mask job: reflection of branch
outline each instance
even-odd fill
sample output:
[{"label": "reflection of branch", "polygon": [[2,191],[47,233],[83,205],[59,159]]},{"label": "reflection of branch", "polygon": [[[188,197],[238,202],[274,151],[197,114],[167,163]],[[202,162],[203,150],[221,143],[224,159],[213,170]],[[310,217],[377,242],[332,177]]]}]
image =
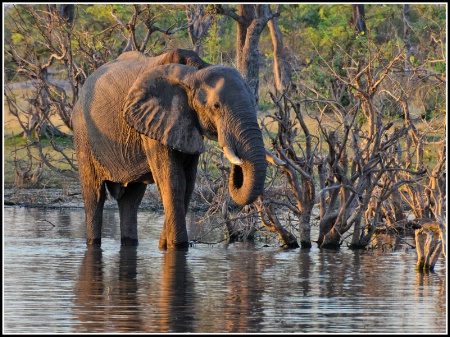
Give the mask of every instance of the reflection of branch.
[{"label": "reflection of branch", "polygon": [[54,227],[56,227],[53,223],[46,219],[43,219],[43,221],[45,221],[52,225]]}]

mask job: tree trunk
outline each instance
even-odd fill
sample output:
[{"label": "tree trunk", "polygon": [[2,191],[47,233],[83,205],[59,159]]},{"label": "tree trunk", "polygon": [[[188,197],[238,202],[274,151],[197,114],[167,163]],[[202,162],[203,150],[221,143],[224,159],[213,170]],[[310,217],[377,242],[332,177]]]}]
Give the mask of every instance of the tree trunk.
[{"label": "tree trunk", "polygon": [[238,5],[238,13],[242,20],[238,21],[237,38],[237,68],[241,73],[254,94],[256,105],[259,100],[258,92],[259,88],[259,38],[264,28],[271,17],[270,9],[268,4],[258,4],[256,5]]},{"label": "tree trunk", "polygon": [[244,52],[247,36],[247,31],[252,21],[255,17],[255,5],[238,5],[238,16],[243,20],[237,22],[237,26],[236,59],[236,65],[238,69],[243,75],[245,71],[244,58],[245,60]]},{"label": "tree trunk", "polygon": [[299,245],[295,236],[290,232],[283,227],[273,209],[271,204],[265,204],[261,195],[254,204],[255,206],[261,214],[261,220],[263,225],[272,232],[277,233],[280,241],[285,247],[290,248],[299,248]]},{"label": "tree trunk", "polygon": [[[268,26],[271,37],[272,42],[274,51],[273,69],[275,82],[277,90],[281,92],[285,91],[291,83],[292,69],[286,58],[282,37],[278,24],[278,18],[274,17],[273,19],[268,21]],[[277,7],[276,12],[280,12],[282,8],[283,4],[278,4]]]},{"label": "tree trunk", "polygon": [[363,32],[365,34],[367,29],[366,27],[364,5],[362,4],[352,4],[353,16],[351,21],[356,31],[359,33]]},{"label": "tree trunk", "polygon": [[339,249],[340,247],[341,235],[336,227],[334,227],[324,236],[323,241],[320,245],[320,248],[333,249]]},{"label": "tree trunk", "polygon": [[416,265],[416,269],[420,271],[432,271],[442,250],[442,242],[439,238],[439,234],[437,234],[432,231],[422,228],[415,231],[416,249],[418,256],[417,264]]},{"label": "tree trunk", "polygon": [[269,4],[240,4],[238,7],[238,14],[221,5],[215,5],[214,11],[219,14],[226,15],[234,19],[237,23],[236,59],[236,66],[238,70],[244,78],[254,94],[256,104],[258,103],[259,75],[259,38],[268,21],[274,17],[279,15],[279,13],[272,14],[270,10]]}]

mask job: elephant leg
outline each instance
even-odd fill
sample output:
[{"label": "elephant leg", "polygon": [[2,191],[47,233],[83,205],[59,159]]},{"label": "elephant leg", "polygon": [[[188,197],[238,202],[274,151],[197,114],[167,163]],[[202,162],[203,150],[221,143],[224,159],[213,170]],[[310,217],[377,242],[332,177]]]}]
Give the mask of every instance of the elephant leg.
[{"label": "elephant leg", "polygon": [[89,148],[89,144],[86,143],[83,137],[75,137],[75,145],[77,149],[77,155],[81,188],[85,209],[87,236],[87,244],[99,246],[101,245],[101,235],[104,203],[106,199],[106,189],[105,182],[97,169],[99,167],[92,158]]},{"label": "elephant leg", "polygon": [[121,242],[122,246],[134,246],[138,245],[137,222],[137,214],[139,206],[144,196],[147,185],[139,182],[135,182],[133,183],[129,183],[124,189],[124,193],[117,200],[119,208],[120,216]]},{"label": "elephant leg", "polygon": [[[196,167],[193,170],[192,166],[197,164],[198,160],[198,155],[190,155],[170,149],[156,141],[148,139],[144,145],[153,177],[157,185],[164,206],[165,220],[159,243],[160,249],[184,248],[188,247],[188,238],[186,226],[186,213],[189,200],[191,194],[195,183],[195,177]],[[192,179],[192,173],[194,173],[194,179]]]},{"label": "elephant leg", "polygon": [[93,185],[89,185],[85,183],[82,183],[82,191],[85,207],[86,220],[87,234],[87,244],[92,245],[101,246],[101,235],[103,212],[104,203],[106,199],[106,190],[104,182],[98,184],[98,186]]}]

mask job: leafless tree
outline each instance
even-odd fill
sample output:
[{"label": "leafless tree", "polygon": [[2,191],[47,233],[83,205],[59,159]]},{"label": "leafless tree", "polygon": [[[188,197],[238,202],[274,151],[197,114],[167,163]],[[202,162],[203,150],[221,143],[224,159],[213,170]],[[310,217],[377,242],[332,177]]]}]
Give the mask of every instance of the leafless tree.
[{"label": "leafless tree", "polygon": [[[319,236],[317,242],[322,248],[336,248],[345,243],[352,248],[364,248],[369,244],[376,229],[394,227],[406,225],[406,206],[411,208],[417,217],[422,216],[429,220],[443,219],[445,214],[444,199],[445,149],[441,148],[438,162],[429,174],[423,159],[425,149],[445,145],[445,139],[441,138],[432,143],[426,139],[427,132],[432,131],[432,123],[425,131],[419,131],[408,108],[415,96],[432,82],[437,86],[443,85],[439,75],[423,71],[411,73],[407,81],[403,80],[403,72],[398,72],[403,66],[405,54],[402,50],[390,60],[384,59],[382,54],[369,38],[368,56],[353,60],[349,63],[357,66],[344,66],[344,73],[324,60],[319,63],[321,71],[330,75],[332,80],[327,88],[328,97],[308,83],[301,83],[301,100],[297,101],[284,94],[272,98],[277,109],[262,121],[277,154],[287,163],[281,170],[291,191],[275,198],[265,197],[264,202],[294,214],[299,220],[296,229],[300,232],[301,245],[309,246],[302,234],[308,232],[311,210],[317,201],[319,208]],[[402,107],[403,121],[390,117],[388,111],[394,108]],[[316,133],[311,133],[306,125],[317,125]],[[275,217],[278,209],[270,209],[270,214]],[[348,100],[347,104],[342,104],[344,95]],[[278,131],[274,137],[274,129]]]},{"label": "leafless tree", "polygon": [[[138,50],[146,53],[150,53],[158,39],[151,40],[152,34],[156,33],[169,37],[179,31],[188,29],[197,19],[186,22],[176,22],[169,28],[158,26],[151,5],[133,5],[133,11],[128,20],[124,21],[117,14],[112,5],[110,14],[114,22],[96,34],[91,34],[79,22],[79,10],[85,5],[59,4],[16,4],[8,12],[9,32],[23,38],[18,44],[10,40],[5,41],[5,55],[9,63],[14,68],[7,71],[15,74],[15,80],[26,80],[25,84],[31,93],[21,99],[15,95],[14,85],[6,84],[4,93],[9,111],[16,117],[23,130],[24,136],[30,141],[23,145],[27,148],[36,148],[38,155],[34,162],[44,164],[44,169],[70,177],[76,177],[77,165],[73,151],[72,136],[71,113],[80,89],[88,75],[126,50]],[[123,41],[114,41],[110,36],[118,32],[124,36]],[[46,151],[43,142],[44,137],[52,146],[52,151]],[[70,140],[62,145],[58,139],[62,137]],[[158,52],[165,52],[164,48]],[[21,169],[17,166],[18,173]]]},{"label": "leafless tree", "polygon": [[205,37],[211,24],[212,24],[214,18],[214,14],[207,12],[205,8],[209,5],[201,4],[187,4],[186,7],[186,14],[189,22],[194,23],[188,27],[188,31],[192,46],[192,50],[200,54],[200,49],[201,45],[200,42],[203,37]]}]

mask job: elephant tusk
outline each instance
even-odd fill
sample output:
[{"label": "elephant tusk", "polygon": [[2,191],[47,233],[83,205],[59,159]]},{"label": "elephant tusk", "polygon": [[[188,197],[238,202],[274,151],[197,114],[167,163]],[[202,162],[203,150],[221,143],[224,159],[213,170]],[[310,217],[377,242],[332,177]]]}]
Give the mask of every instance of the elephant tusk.
[{"label": "elephant tusk", "polygon": [[285,166],[286,164],[286,162],[277,157],[267,149],[265,149],[266,153],[266,160],[272,164],[276,166]]},{"label": "elephant tusk", "polygon": [[224,153],[226,157],[232,164],[237,165],[243,165],[243,164],[242,160],[237,157],[233,150],[231,150],[228,146],[224,146],[223,149]]}]

